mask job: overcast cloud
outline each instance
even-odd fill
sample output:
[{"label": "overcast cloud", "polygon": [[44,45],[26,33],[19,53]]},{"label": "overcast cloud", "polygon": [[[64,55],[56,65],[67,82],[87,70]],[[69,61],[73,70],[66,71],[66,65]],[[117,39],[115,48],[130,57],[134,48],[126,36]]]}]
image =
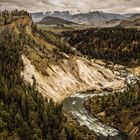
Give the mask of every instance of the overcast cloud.
[{"label": "overcast cloud", "polygon": [[27,10],[31,12],[45,11],[64,10],[69,10],[76,11],[80,10],[81,12],[94,11],[102,11],[106,12],[125,13],[140,13],[140,0],[0,0],[0,10],[6,9],[10,10],[17,9],[23,9]]}]

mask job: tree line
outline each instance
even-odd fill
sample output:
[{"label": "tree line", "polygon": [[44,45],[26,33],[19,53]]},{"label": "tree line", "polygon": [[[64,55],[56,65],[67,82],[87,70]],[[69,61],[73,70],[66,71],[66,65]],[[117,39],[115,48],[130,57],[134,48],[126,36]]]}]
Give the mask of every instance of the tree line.
[{"label": "tree line", "polygon": [[97,28],[82,30],[70,31],[66,31],[62,33],[62,35],[65,39],[67,41],[74,47],[83,54],[86,55],[87,55],[91,58],[103,59],[115,62],[116,63],[122,64],[130,66],[139,65],[140,63],[140,30],[131,28],[128,29],[116,27],[112,27],[114,28]]},{"label": "tree line", "polygon": [[20,10],[20,11],[16,9],[16,10],[11,11],[5,10],[0,12],[0,25],[4,25],[2,24],[6,25],[9,24],[14,21],[20,17],[27,16],[31,16],[29,12],[28,14],[28,12],[24,10]]}]

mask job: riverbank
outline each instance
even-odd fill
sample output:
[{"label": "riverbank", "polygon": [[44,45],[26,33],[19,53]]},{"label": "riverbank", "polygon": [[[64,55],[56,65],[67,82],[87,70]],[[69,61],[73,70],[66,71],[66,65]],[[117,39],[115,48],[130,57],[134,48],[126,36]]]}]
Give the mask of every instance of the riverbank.
[{"label": "riverbank", "polygon": [[71,132],[75,135],[77,136],[77,140],[97,140],[97,135],[95,135],[95,133],[87,128],[86,126],[81,126],[79,122],[74,118],[75,117],[69,114],[67,116],[65,113],[65,115],[67,119],[66,128],[70,129],[68,130],[73,130]]},{"label": "riverbank", "polygon": [[[117,75],[121,78],[125,79],[125,85],[121,88],[113,88],[111,89],[110,87],[104,88],[101,87],[100,91],[94,89],[83,92],[76,93],[71,96],[63,101],[63,107],[64,113],[68,115],[68,116],[72,116],[73,119],[77,121],[80,126],[84,126],[88,129],[87,130],[91,131],[97,136],[97,140],[107,140],[109,135],[109,140],[128,140],[128,139],[125,133],[123,133],[122,129],[117,129],[120,127],[115,127],[118,125],[113,125],[105,122],[98,114],[98,113],[93,112],[92,109],[93,106],[90,106],[92,102],[89,102],[89,101],[93,99],[95,99],[95,101],[99,97],[102,99],[104,99],[104,97],[117,97],[117,94],[115,93],[120,93],[120,98],[125,99],[121,96],[123,96],[125,92],[129,90],[131,87],[132,86],[136,85],[137,81],[138,78],[127,70],[125,69],[118,69],[117,67]],[[89,103],[88,106],[87,106],[83,104],[87,103],[88,101]],[[123,102],[127,101],[127,99],[126,98]],[[132,102],[128,102],[128,106],[130,103]],[[108,105],[107,109],[110,109]],[[101,103],[105,103],[104,101]],[[135,97],[137,95],[136,93]],[[116,102],[115,102],[116,104],[118,103]],[[100,113],[102,112],[100,111],[99,111]],[[126,115],[130,116],[127,114],[126,114]],[[117,109],[116,112],[118,111]],[[100,102],[99,101],[97,100],[100,103]],[[87,109],[88,107],[88,111]]]},{"label": "riverbank", "polygon": [[139,82],[134,86],[130,87],[129,91],[127,91],[123,93],[116,92],[116,93],[103,96],[95,96],[91,98],[88,99],[84,104],[87,109],[94,115],[103,121],[106,124],[115,127],[123,132],[124,132],[129,136],[129,140],[139,140],[140,136],[140,94],[140,82]]}]

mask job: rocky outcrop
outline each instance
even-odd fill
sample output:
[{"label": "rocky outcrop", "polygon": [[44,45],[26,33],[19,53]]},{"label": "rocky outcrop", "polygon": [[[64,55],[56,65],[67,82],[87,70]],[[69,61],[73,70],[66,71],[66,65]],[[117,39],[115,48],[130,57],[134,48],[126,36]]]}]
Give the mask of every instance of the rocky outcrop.
[{"label": "rocky outcrop", "polygon": [[38,89],[43,95],[54,99],[55,102],[60,101],[61,101],[66,97],[76,92],[81,91],[93,89],[100,90],[103,88],[119,89],[123,87],[124,85],[124,79],[119,77],[117,72],[115,72],[109,69],[110,68],[105,68],[105,64],[99,64],[90,60],[88,60],[85,58],[74,56],[67,59],[62,59],[56,64],[49,64],[45,69],[47,74],[46,75],[42,75],[31,62],[24,54],[22,57],[25,67],[23,72],[22,73],[23,76],[26,81],[32,83],[33,81],[32,77],[34,76],[36,80]]}]

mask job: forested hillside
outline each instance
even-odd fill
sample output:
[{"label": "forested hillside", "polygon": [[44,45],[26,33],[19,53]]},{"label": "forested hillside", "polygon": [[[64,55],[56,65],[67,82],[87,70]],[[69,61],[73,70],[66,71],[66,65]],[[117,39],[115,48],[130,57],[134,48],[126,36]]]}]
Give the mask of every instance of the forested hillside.
[{"label": "forested hillside", "polygon": [[117,28],[98,28],[82,30],[73,31],[63,32],[62,35],[70,44],[83,54],[92,57],[90,58],[104,59],[115,62],[116,63],[123,64],[129,66],[140,65],[140,30],[131,28],[132,29],[119,28],[115,27]]},{"label": "forested hillside", "polygon": [[28,44],[35,46],[35,42],[29,39],[25,31],[29,30],[27,25],[31,24],[32,26],[31,32],[33,32],[33,28],[34,26],[31,19],[29,14],[24,11],[18,11],[16,10],[11,12],[5,11],[0,14],[1,23],[0,30],[0,140],[68,140],[72,139],[74,140],[78,139],[73,129],[68,129],[65,125],[65,120],[64,116],[62,112],[62,104],[55,104],[51,99],[49,100],[41,95],[36,89],[36,81],[34,77],[32,77],[33,81],[32,85],[24,81],[21,75],[21,71],[23,71],[24,67],[23,62],[21,57],[25,51],[25,46]]}]

